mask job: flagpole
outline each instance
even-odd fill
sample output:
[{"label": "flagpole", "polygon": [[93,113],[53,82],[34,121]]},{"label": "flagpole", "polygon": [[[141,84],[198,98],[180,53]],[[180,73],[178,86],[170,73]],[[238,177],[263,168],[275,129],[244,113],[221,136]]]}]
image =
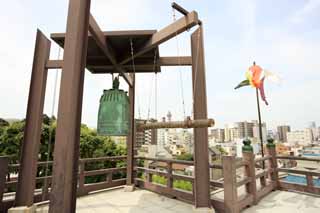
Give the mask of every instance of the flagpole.
[{"label": "flagpole", "polygon": [[[263,142],[262,128],[261,117],[260,105],[259,98],[259,92],[257,87],[256,89],[256,93],[257,107],[258,111],[259,127],[259,135],[260,139],[261,151],[262,157],[264,157]],[[264,170],[265,167],[264,160],[263,162],[262,160],[263,166],[262,164]]]}]

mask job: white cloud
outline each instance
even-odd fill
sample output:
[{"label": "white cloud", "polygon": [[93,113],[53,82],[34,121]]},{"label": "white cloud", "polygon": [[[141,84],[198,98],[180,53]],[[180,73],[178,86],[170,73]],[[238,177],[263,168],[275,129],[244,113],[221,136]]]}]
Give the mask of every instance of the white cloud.
[{"label": "white cloud", "polygon": [[308,0],[301,9],[300,9],[291,17],[291,21],[296,24],[302,23],[311,13],[317,12],[317,10],[320,6],[320,0]]}]

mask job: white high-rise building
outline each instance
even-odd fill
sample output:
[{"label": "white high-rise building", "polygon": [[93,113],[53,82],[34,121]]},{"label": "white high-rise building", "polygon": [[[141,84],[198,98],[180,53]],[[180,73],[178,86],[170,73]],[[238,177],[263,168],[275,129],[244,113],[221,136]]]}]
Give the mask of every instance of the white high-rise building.
[{"label": "white high-rise building", "polygon": [[299,131],[297,131],[287,132],[287,139],[289,144],[293,146],[294,145],[299,145],[306,146],[311,144],[313,140],[312,130],[309,128]]},{"label": "white high-rise building", "polygon": [[[258,139],[260,142],[260,134],[259,127],[259,123],[255,123],[253,127],[253,137]],[[267,130],[266,123],[262,123],[262,137],[264,142],[266,142],[267,138]]]},{"label": "white high-rise building", "polygon": [[316,122],[313,121],[308,123],[308,128],[310,128],[312,132],[314,142],[316,140],[318,140],[319,136],[319,130],[316,126]]}]

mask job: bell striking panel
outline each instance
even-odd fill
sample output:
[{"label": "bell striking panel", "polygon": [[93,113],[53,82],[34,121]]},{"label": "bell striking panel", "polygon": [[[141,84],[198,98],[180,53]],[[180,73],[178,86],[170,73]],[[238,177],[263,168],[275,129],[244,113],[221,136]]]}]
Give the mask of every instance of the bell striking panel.
[{"label": "bell striking panel", "polygon": [[113,82],[113,88],[109,90],[104,90],[103,94],[100,99],[100,103],[98,117],[98,122],[97,131],[99,135],[108,136],[127,136],[129,132],[129,100],[127,92],[119,89],[119,79],[115,78]]}]

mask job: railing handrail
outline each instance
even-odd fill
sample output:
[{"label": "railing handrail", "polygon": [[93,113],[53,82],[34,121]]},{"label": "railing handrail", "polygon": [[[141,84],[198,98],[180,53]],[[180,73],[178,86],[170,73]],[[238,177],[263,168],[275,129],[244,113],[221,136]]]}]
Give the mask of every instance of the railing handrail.
[{"label": "railing handrail", "polygon": [[[85,158],[79,159],[79,163],[84,162],[86,163],[89,162],[103,161],[110,160],[120,160],[125,159],[128,157],[125,155],[121,156],[107,156],[103,157],[89,158]],[[54,162],[52,161],[38,161],[37,164],[39,166],[44,165],[51,164]],[[8,166],[11,168],[19,167],[21,165],[19,164],[9,164]]]},{"label": "railing handrail", "polygon": [[178,160],[174,159],[160,158],[142,157],[144,156],[135,156],[135,159],[148,160],[162,162],[172,163],[175,164],[192,165],[194,165],[194,161]]},{"label": "railing handrail", "polygon": [[305,157],[293,156],[277,155],[276,157],[277,159],[281,159],[296,160],[311,161],[320,162],[320,158],[313,158]]},{"label": "railing handrail", "polygon": [[296,174],[307,175],[313,176],[320,177],[320,172],[312,171],[298,169],[286,168],[278,168],[277,170],[280,172],[292,173]]}]

